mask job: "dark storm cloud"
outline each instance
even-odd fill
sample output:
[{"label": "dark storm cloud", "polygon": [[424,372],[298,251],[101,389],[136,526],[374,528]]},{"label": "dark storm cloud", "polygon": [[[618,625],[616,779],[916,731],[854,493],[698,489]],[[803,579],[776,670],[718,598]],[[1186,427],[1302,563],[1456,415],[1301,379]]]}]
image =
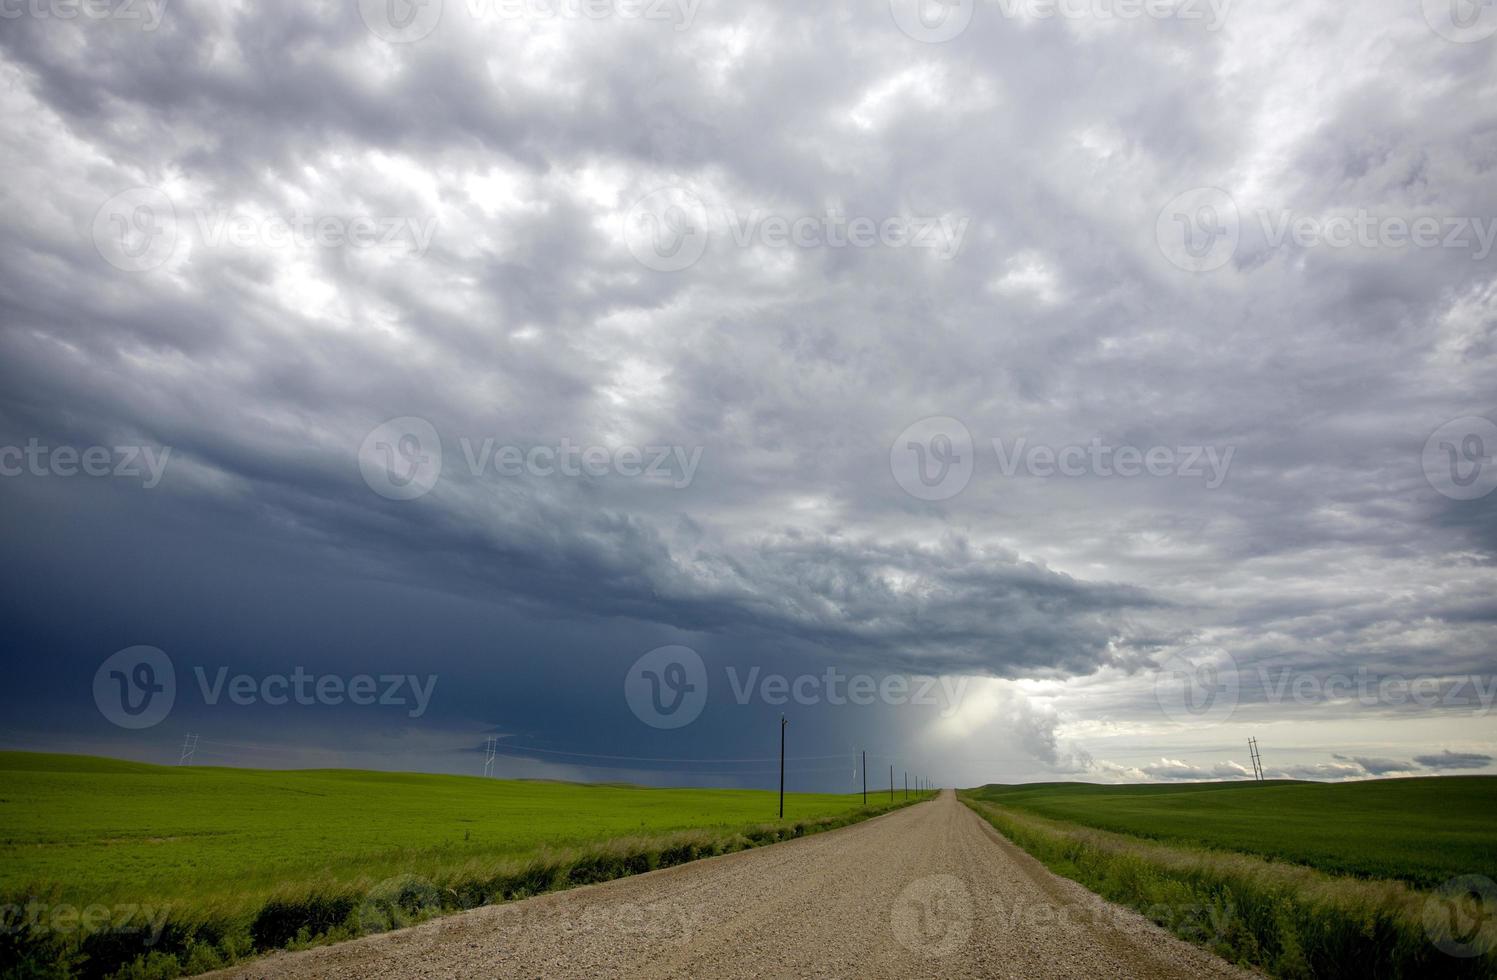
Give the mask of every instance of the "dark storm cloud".
[{"label": "dark storm cloud", "polygon": [[1415,760],[1419,765],[1435,770],[1472,770],[1485,768],[1493,762],[1493,756],[1479,753],[1457,752],[1447,750],[1436,755],[1417,756]]},{"label": "dark storm cloud", "polygon": [[[923,46],[898,32],[884,6],[704,5],[686,30],[644,22],[477,23],[454,2],[428,40],[388,45],[367,31],[354,5],[274,3],[241,8],[173,2],[158,30],[20,18],[2,33],[9,209],[0,239],[4,441],[146,441],[174,447],[174,468],[159,495],[181,518],[311,545],[358,581],[398,583],[580,624],[564,656],[604,647],[616,621],[719,638],[750,660],[770,651],[889,669],[1044,678],[1143,668],[1192,641],[1222,645],[1242,664],[1446,675],[1493,673],[1493,501],[1442,498],[1420,465],[1425,441],[1444,422],[1497,410],[1497,259],[1468,250],[1275,246],[1264,229],[1287,213],[1496,216],[1491,108],[1469,96],[1492,71],[1492,47],[1444,42],[1411,10],[1318,12],[1284,3],[1235,10],[1219,34],[1184,25],[1006,21],[990,9],[953,43]],[[925,217],[968,222],[949,259],[913,249],[739,247],[718,226],[702,260],[681,274],[656,274],[633,260],[618,231],[631,203],[668,184],[743,215]],[[464,445],[488,438],[516,446],[656,444],[703,452],[687,487],[620,478],[506,478],[464,472]],[[991,445],[1209,446],[1234,452],[1226,479],[1002,476]],[[423,249],[231,247],[202,240],[217,217],[303,213],[392,217],[434,229]],[[1206,184],[1229,190],[1242,216],[1242,245],[1218,273],[1191,275],[1169,264],[1154,237],[1159,210],[1176,194]],[[101,204],[137,184],[160,188],[176,206],[182,246],[162,267],[130,274],[103,262],[89,234]],[[909,496],[890,475],[890,446],[909,425],[932,415],[960,418],[977,442],[977,472],[964,492],[939,504]],[[444,442],[443,480],[419,501],[382,500],[358,476],[359,445],[377,424],[399,415],[428,419]],[[32,519],[49,511],[46,496],[0,487]],[[1031,754],[1063,767],[1052,718]],[[219,560],[183,547],[184,569]],[[118,522],[143,505],[118,495]]]}]

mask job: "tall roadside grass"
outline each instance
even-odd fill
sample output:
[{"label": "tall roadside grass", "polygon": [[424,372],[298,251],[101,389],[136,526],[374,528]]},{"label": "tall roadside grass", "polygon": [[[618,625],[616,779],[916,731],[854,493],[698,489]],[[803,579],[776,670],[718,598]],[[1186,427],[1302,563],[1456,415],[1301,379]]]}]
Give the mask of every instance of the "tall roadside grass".
[{"label": "tall roadside grass", "polygon": [[90,931],[74,916],[70,928],[57,929],[60,888],[55,884],[36,885],[0,897],[0,978],[167,978],[207,972],[262,953],[348,939],[411,925],[439,915],[632,875],[837,829],[919,802],[913,799],[860,807],[824,818],[753,825],[731,832],[694,831],[616,839],[581,848],[545,850],[521,859],[495,860],[473,859],[448,867],[422,868],[378,881],[370,879],[304,884],[275,893],[253,908],[239,907],[231,896],[185,908],[164,904],[143,910],[132,927]]},{"label": "tall roadside grass", "polygon": [[[963,796],[962,801],[1002,834],[1057,873],[1074,880],[1107,899],[1143,913],[1183,938],[1204,946],[1226,959],[1283,978],[1361,978],[1497,977],[1497,954],[1488,943],[1478,955],[1455,956],[1437,946],[1438,924],[1454,913],[1456,921],[1491,930],[1478,907],[1449,909],[1446,900],[1397,882],[1336,877],[1304,867],[1237,853],[1170,846],[1041,817]],[[1447,946],[1469,938],[1456,929]]]}]

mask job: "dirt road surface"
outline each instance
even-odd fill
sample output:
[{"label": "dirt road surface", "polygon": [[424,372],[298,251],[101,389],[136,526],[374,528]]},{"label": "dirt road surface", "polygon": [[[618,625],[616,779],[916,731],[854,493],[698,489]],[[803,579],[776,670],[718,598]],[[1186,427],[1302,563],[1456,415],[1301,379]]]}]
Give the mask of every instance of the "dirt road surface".
[{"label": "dirt road surface", "polygon": [[1252,976],[1052,873],[992,830],[948,791],[926,802],[841,830],[602,884],[449,916],[416,927],[300,952],[274,954],[221,975],[248,978],[720,977],[1005,977],[1164,978]]}]

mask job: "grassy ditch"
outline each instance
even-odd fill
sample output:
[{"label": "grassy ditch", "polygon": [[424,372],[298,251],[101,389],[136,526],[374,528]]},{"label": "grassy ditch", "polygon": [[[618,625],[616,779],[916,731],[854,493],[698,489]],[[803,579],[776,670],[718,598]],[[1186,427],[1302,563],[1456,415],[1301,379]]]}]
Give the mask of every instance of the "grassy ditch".
[{"label": "grassy ditch", "polygon": [[908,805],[902,800],[861,807],[856,796],[787,794],[787,820],[762,821],[778,804],[774,792],[597,786],[387,773],[163,768],[91,758],[0,753],[0,977],[169,977],[207,972],[266,952],[352,938],[408,925],[439,915],[631,875],[842,827]]},{"label": "grassy ditch", "polygon": [[1076,881],[1109,900],[1139,911],[1184,939],[1202,945],[1230,961],[1285,978],[1497,977],[1493,922],[1473,896],[1441,896],[1398,881],[1333,876],[1309,867],[1239,853],[1161,843],[1043,817],[986,801],[964,791],[961,800],[1008,838],[1055,872]]}]

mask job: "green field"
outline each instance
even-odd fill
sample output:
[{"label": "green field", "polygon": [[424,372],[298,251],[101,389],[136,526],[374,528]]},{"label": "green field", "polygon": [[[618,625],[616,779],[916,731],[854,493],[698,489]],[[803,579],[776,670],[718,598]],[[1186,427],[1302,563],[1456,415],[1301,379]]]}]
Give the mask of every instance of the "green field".
[{"label": "green field", "polygon": [[1399,880],[1431,888],[1459,875],[1476,873],[1497,879],[1497,776],[1373,780],[1339,784],[1287,782],[1123,786],[1059,783],[985,787],[970,792],[972,798],[1059,820],[1170,843],[1248,853],[1314,867],[1330,873]]},{"label": "green field", "polygon": [[[787,794],[785,821],[776,820],[777,793],[765,791],[641,788],[354,771],[280,771],[163,767],[96,758],[0,752],[0,899],[8,919],[0,933],[0,976],[38,955],[87,955],[67,968],[101,976],[144,953],[157,973],[170,974],[175,962],[193,971],[266,949],[361,931],[358,913],[375,893],[397,919],[448,911],[627,874],[827,829],[888,809],[887,801],[864,811],[857,796]],[[164,937],[146,944],[112,935],[110,927],[68,933],[48,927],[47,909],[101,907],[113,911],[137,904],[171,912]],[[40,909],[41,928],[18,928],[29,906]]]},{"label": "green field", "polygon": [[1131,907],[1179,935],[1235,962],[1281,977],[1497,977],[1497,923],[1490,914],[1491,897],[1479,898],[1466,883],[1497,878],[1497,777],[1444,777],[1331,784],[1288,782],[1109,786],[1069,783],[986,786],[958,794],[969,807],[1052,870],[1079,882],[1107,899]]}]

